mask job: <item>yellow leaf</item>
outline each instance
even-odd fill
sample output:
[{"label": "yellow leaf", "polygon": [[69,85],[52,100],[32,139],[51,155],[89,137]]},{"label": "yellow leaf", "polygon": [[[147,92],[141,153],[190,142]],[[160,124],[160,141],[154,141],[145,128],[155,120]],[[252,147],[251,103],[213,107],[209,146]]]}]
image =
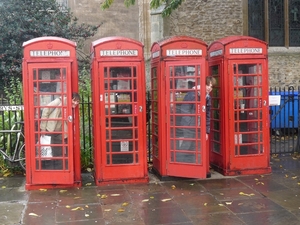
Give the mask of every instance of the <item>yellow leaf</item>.
[{"label": "yellow leaf", "polygon": [[98,194],[97,193],[97,197],[100,197],[102,195]]},{"label": "yellow leaf", "polygon": [[148,202],[149,200],[150,199],[146,199],[142,200],[142,202]]},{"label": "yellow leaf", "polygon": [[150,196],[150,199],[154,199],[154,196]]},{"label": "yellow leaf", "polygon": [[298,176],[294,176],[293,178],[292,176],[292,179],[296,179],[297,177]]},{"label": "yellow leaf", "polygon": [[4,174],[3,173],[3,177],[7,177],[11,175],[11,174],[12,173],[8,172]]},{"label": "yellow leaf", "polygon": [[111,209],[104,209],[105,212],[107,212],[111,211]]},{"label": "yellow leaf", "polygon": [[126,202],[125,201],[122,205],[122,206],[126,206],[130,204]]},{"label": "yellow leaf", "polygon": [[284,166],[281,165],[278,167],[282,168]]},{"label": "yellow leaf", "polygon": [[29,216],[41,217],[40,216],[34,213],[29,213]]},{"label": "yellow leaf", "polygon": [[80,197],[74,197],[74,199],[80,199]]},{"label": "yellow leaf", "polygon": [[291,157],[295,160],[297,160],[297,158],[295,157]]},{"label": "yellow leaf", "polygon": [[91,186],[93,184],[91,183],[86,183],[85,187],[86,186]]},{"label": "yellow leaf", "polygon": [[72,208],[68,205],[66,205],[66,208]]},{"label": "yellow leaf", "polygon": [[207,203],[204,203],[204,206],[207,206]]},{"label": "yellow leaf", "polygon": [[7,187],[5,186],[0,187],[3,189],[4,189]]},{"label": "yellow leaf", "polygon": [[110,196],[114,197],[119,196],[121,195],[119,194],[111,194]]},{"label": "yellow leaf", "polygon": [[220,206],[224,206],[224,204],[217,204]]},{"label": "yellow leaf", "polygon": [[298,185],[300,185],[300,182],[298,182]]},{"label": "yellow leaf", "polygon": [[40,191],[45,192],[48,190],[46,189],[39,189]]},{"label": "yellow leaf", "polygon": [[104,199],[108,197],[106,194],[102,194],[104,195],[101,195],[101,199]]},{"label": "yellow leaf", "polygon": [[290,176],[286,174],[285,177],[288,178]]},{"label": "yellow leaf", "polygon": [[117,212],[122,212],[126,211],[122,208],[121,208],[117,210],[119,211]]},{"label": "yellow leaf", "polygon": [[226,202],[225,201],[226,205],[231,205],[233,203],[231,202]]},{"label": "yellow leaf", "polygon": [[175,187],[177,186],[173,185],[171,187],[173,190],[177,188]]},{"label": "yellow leaf", "polygon": [[193,183],[189,184],[192,186],[195,184]]},{"label": "yellow leaf", "polygon": [[220,195],[224,195],[224,193],[220,193]]},{"label": "yellow leaf", "polygon": [[61,190],[58,192],[63,193],[67,192],[67,190]]},{"label": "yellow leaf", "polygon": [[87,168],[87,171],[90,172],[93,170],[91,168]]},{"label": "yellow leaf", "polygon": [[172,200],[173,199],[169,198],[167,199],[163,199],[160,201],[165,202]]},{"label": "yellow leaf", "polygon": [[239,206],[244,204],[242,203],[238,203]]},{"label": "yellow leaf", "polygon": [[85,217],[89,217],[89,214],[85,213]]},{"label": "yellow leaf", "polygon": [[79,210],[83,210],[85,209],[81,207],[77,207],[70,210],[74,211]]},{"label": "yellow leaf", "polygon": [[258,181],[257,177],[256,179],[255,177],[255,181]]}]

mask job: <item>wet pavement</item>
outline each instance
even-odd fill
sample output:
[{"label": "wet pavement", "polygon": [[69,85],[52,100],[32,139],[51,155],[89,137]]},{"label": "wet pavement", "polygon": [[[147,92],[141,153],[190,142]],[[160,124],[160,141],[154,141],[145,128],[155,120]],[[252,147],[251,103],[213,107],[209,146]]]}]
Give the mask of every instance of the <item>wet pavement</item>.
[{"label": "wet pavement", "polygon": [[150,180],[148,184],[133,184],[109,185],[98,187],[94,185],[92,174],[82,174],[83,186],[79,188],[57,189],[25,191],[25,177],[19,176],[0,178],[0,225],[52,225],[56,224],[65,225],[88,225],[92,224],[109,225],[223,225],[300,225],[300,156],[284,155],[271,158],[272,174],[229,177],[225,177],[213,171],[211,179],[197,180],[186,179],[170,181],[161,181],[153,174],[149,172]]}]

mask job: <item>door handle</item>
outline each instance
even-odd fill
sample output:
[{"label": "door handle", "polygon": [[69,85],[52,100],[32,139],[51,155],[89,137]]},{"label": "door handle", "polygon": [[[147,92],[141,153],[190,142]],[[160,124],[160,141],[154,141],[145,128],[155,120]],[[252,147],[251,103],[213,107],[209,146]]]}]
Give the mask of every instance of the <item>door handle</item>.
[{"label": "door handle", "polygon": [[73,118],[70,114],[70,116],[68,116],[68,122],[73,122]]},{"label": "door handle", "polygon": [[206,110],[206,106],[203,105],[202,108],[202,112],[205,112]]},{"label": "door handle", "polygon": [[143,107],[141,106],[139,106],[139,112],[142,112],[143,111]]}]

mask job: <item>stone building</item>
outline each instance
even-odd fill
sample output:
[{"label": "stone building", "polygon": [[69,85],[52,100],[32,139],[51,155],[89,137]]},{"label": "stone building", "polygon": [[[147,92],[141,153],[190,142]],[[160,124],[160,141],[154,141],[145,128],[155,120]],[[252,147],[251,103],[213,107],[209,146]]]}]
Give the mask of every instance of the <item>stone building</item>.
[{"label": "stone building", "polygon": [[300,82],[300,0],[187,0],[167,18],[162,18],[161,13],[161,9],[153,10],[149,8],[150,0],[140,0],[136,1],[136,5],[129,8],[124,7],[124,0],[116,0],[110,9],[103,11],[100,8],[101,0],[76,0],[68,2],[68,5],[81,22],[86,22],[94,24],[103,23],[97,34],[92,41],[102,37],[111,36],[123,36],[135,39],[144,43],[145,49],[145,58],[149,60],[151,44],[156,41],[168,36],[181,35],[193,36],[201,39],[209,45],[213,41],[226,36],[235,35],[247,35],[256,37],[269,42],[269,81],[271,87],[298,86]]}]

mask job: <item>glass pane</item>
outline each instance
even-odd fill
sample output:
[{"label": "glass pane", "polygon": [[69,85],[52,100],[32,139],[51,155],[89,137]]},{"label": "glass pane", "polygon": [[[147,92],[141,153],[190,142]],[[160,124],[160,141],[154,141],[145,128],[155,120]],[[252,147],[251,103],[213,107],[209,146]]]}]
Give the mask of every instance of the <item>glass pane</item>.
[{"label": "glass pane", "polygon": [[290,46],[300,46],[300,16],[299,18],[300,10],[300,4],[299,0],[290,0],[289,3],[289,42]]},{"label": "glass pane", "polygon": [[262,0],[248,0],[248,28],[249,36],[250,36],[263,40],[265,40],[265,26],[264,13],[265,15],[264,1]]},{"label": "glass pane", "polygon": [[269,45],[272,46],[284,46],[284,0],[270,0],[269,3],[269,19],[270,17],[269,24],[269,36],[270,34],[269,41]]}]

